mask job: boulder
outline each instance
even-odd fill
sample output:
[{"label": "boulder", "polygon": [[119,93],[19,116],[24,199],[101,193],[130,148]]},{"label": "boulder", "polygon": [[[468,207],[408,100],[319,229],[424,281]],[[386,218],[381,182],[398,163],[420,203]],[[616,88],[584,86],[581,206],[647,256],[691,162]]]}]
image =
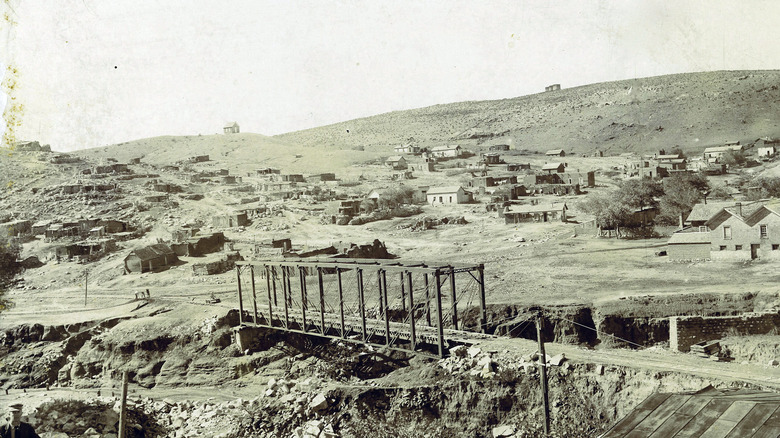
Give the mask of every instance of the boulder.
[{"label": "boulder", "polygon": [[515,430],[513,426],[503,425],[505,426],[500,426],[492,428],[492,434],[493,438],[510,437],[515,434]]},{"label": "boulder", "polygon": [[309,408],[313,411],[320,411],[325,409],[329,406],[326,398],[323,394],[319,394],[315,396],[309,404]]}]

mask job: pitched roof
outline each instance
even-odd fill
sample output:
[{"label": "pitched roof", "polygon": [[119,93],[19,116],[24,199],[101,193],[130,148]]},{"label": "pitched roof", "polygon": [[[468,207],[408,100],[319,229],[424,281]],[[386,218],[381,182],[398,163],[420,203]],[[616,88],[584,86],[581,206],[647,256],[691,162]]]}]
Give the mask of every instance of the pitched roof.
[{"label": "pitched roof", "polygon": [[227,128],[238,127],[238,126],[237,122],[233,121],[234,122],[230,122],[226,123],[224,127]]},{"label": "pitched roof", "polygon": [[156,258],[162,255],[171,255],[175,254],[173,250],[168,246],[164,244],[154,244],[149,246],[133,250],[132,253],[134,254],[143,261],[151,260]]},{"label": "pitched roof", "polygon": [[554,150],[550,150],[546,151],[546,155],[558,155],[563,152],[565,152],[561,149],[558,149]]},{"label": "pitched roof", "polygon": [[406,161],[405,160],[402,156],[389,156],[386,161],[389,162],[397,162],[402,160]]},{"label": "pitched roof", "polygon": [[693,394],[679,394],[657,393],[650,396],[601,437],[606,438],[619,438],[633,436],[661,436],[671,438],[709,436],[731,436],[744,438],[771,437],[780,436],[780,394],[746,390],[734,390],[720,391],[710,387]]},{"label": "pitched roof", "polygon": [[432,148],[431,150],[434,151],[441,151],[452,150],[460,148],[460,146],[458,145],[449,145],[445,146],[437,146]]},{"label": "pitched roof", "polygon": [[713,202],[701,203],[694,205],[693,209],[686,219],[687,222],[696,221],[707,221],[714,217],[719,211],[726,207],[735,205],[735,201],[721,201],[717,202]]},{"label": "pitched roof", "polygon": [[546,163],[542,166],[542,170],[554,170],[559,168],[564,165],[562,164],[564,163],[555,162],[557,163]]},{"label": "pitched roof", "polygon": [[710,147],[705,149],[703,153],[721,152],[725,152],[735,150],[742,150],[744,146],[738,145],[731,145],[733,146],[728,146]]},{"label": "pitched roof", "polygon": [[464,189],[460,186],[446,186],[442,187],[437,187],[431,188],[426,192],[428,195],[433,194],[437,194],[454,193],[458,191],[458,190],[462,190]]},{"label": "pitched roof", "polygon": [[670,244],[684,244],[711,243],[711,238],[709,232],[680,232],[676,233],[673,233],[667,243]]}]

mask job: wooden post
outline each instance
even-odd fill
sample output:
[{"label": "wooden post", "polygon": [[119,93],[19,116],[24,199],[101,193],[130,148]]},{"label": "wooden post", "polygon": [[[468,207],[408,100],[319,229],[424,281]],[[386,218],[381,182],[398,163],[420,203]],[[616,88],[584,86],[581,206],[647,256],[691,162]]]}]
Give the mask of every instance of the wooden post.
[{"label": "wooden post", "polygon": [[415,309],[413,289],[412,272],[406,272],[407,282],[409,294],[409,306],[410,328],[411,349],[413,352],[416,348],[416,339],[415,316]]},{"label": "wooden post", "polygon": [[458,317],[457,308],[456,293],[455,276],[455,272],[454,267],[451,267],[449,275],[450,279],[450,294],[451,302],[452,318],[453,328],[458,331]]},{"label": "wooden post", "polygon": [[549,404],[548,397],[546,362],[546,357],[542,335],[543,327],[543,318],[541,312],[537,316],[536,326],[537,330],[537,336],[540,354],[539,367],[540,365],[540,378],[543,400],[543,405],[545,421],[545,435],[549,436],[550,432]]},{"label": "wooden post", "polygon": [[356,269],[358,291],[359,309],[361,322],[362,338],[363,342],[367,341],[367,332],[365,314],[364,288],[363,283],[363,273],[361,267]]},{"label": "wooden post", "polygon": [[252,292],[253,314],[253,321],[256,326],[258,323],[258,313],[257,306],[256,289],[254,271],[254,266],[250,264],[250,270],[251,282]]},{"label": "wooden post", "polygon": [[119,426],[118,429],[119,434],[119,438],[127,438],[126,433],[126,424],[127,420],[126,415],[126,407],[128,387],[128,382],[129,378],[128,371],[124,371],[122,376],[122,390],[120,410]]},{"label": "wooden post", "polygon": [[87,305],[88,285],[88,270],[85,269],[85,299],[84,304],[85,302],[85,308]]},{"label": "wooden post", "polygon": [[482,333],[487,333],[487,323],[486,300],[485,285],[484,268],[484,264],[480,264],[478,268],[478,276],[480,292],[480,307],[481,317],[480,328]]},{"label": "wooden post", "polygon": [[343,287],[341,272],[341,268],[337,267],[336,269],[337,273],[338,285],[338,289],[339,309],[340,319],[341,337],[346,338],[345,320],[344,313]]},{"label": "wooden post", "polygon": [[427,273],[425,273],[423,278],[424,278],[425,295],[426,317],[426,321],[428,327],[432,326],[431,320],[430,307],[429,284],[429,278]]},{"label": "wooden post", "polygon": [[276,272],[276,268],[272,266],[268,267],[270,273],[271,279],[271,283],[273,294],[273,304],[274,306],[278,306],[277,294],[276,279],[277,275]]},{"label": "wooden post", "polygon": [[299,267],[299,273],[301,293],[301,309],[302,319],[301,328],[303,332],[307,332],[306,325],[306,318],[307,300],[307,296],[305,274],[305,267]]},{"label": "wooden post", "polygon": [[326,334],[325,319],[325,306],[324,289],[322,269],[321,267],[317,267],[318,277],[319,294],[320,304],[320,316],[321,332],[324,336]]},{"label": "wooden post", "polygon": [[240,324],[243,324],[243,316],[244,312],[243,307],[243,301],[241,283],[240,270],[240,266],[236,264],[237,282],[238,291],[239,311],[239,320]]},{"label": "wooden post", "polygon": [[280,266],[282,274],[281,279],[282,283],[283,299],[284,304],[285,324],[285,328],[288,329],[290,324],[289,319],[289,302],[288,298],[289,282],[289,274],[285,266]]},{"label": "wooden post", "polygon": [[384,308],[385,310],[384,315],[385,329],[386,345],[390,345],[391,341],[390,330],[390,318],[388,302],[388,292],[387,288],[386,271],[381,269],[380,286],[380,301],[383,301]]},{"label": "wooden post", "polygon": [[[267,290],[268,308],[269,314],[268,325],[273,328],[273,306],[271,286],[272,279],[271,278],[273,272],[271,267],[265,265],[264,267],[266,275]],[[275,279],[274,284],[275,286]]]},{"label": "wooden post", "polygon": [[400,286],[401,298],[402,310],[406,312],[406,300],[404,283],[404,274],[402,271],[400,274]]},{"label": "wooden post", "polygon": [[379,297],[379,314],[382,315],[385,313],[385,309],[383,297],[382,276],[382,269],[377,269],[376,274],[377,274],[377,278]]},{"label": "wooden post", "polygon": [[436,269],[435,273],[436,295],[436,322],[437,326],[438,348],[438,352],[440,357],[444,358],[444,342],[443,331],[442,310],[441,287],[441,275],[439,269]]}]

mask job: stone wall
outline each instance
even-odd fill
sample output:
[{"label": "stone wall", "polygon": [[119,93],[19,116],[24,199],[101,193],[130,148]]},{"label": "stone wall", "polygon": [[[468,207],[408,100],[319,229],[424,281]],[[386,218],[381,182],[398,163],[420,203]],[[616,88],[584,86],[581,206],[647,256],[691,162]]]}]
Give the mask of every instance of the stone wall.
[{"label": "stone wall", "polygon": [[728,334],[751,335],[766,334],[780,325],[780,313],[773,312],[771,313],[749,313],[738,316],[710,317],[686,316],[670,317],[669,332],[670,350],[675,351],[687,352],[693,344],[704,341],[716,340]]}]

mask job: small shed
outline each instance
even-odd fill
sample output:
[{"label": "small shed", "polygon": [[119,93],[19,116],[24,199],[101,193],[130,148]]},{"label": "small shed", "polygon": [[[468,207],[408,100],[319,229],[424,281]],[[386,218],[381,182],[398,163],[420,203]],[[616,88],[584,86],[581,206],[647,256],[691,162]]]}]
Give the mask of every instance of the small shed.
[{"label": "small shed", "polygon": [[670,260],[705,260],[710,259],[711,238],[709,232],[679,232],[672,234],[667,244],[667,253]]},{"label": "small shed", "polygon": [[162,244],[155,244],[134,250],[124,259],[125,273],[139,273],[153,271],[167,267],[176,262],[178,258],[175,253],[168,245]]},{"label": "small shed", "polygon": [[566,167],[565,163],[555,162],[553,163],[545,163],[542,167],[542,171],[544,171],[548,173],[548,174],[553,173],[564,173]]},{"label": "small shed", "polygon": [[551,204],[523,205],[517,206],[507,206],[504,210],[503,214],[506,224],[511,224],[527,222],[550,222],[555,221],[566,222],[566,213],[568,209],[565,203],[553,203]]},{"label": "small shed", "polygon": [[385,165],[395,170],[404,170],[408,168],[408,165],[405,159],[401,156],[391,156],[385,161]]},{"label": "small shed", "polygon": [[564,150],[560,149],[555,149],[557,150],[550,150],[546,151],[545,155],[550,156],[558,156],[562,157],[566,156],[566,154]]}]

